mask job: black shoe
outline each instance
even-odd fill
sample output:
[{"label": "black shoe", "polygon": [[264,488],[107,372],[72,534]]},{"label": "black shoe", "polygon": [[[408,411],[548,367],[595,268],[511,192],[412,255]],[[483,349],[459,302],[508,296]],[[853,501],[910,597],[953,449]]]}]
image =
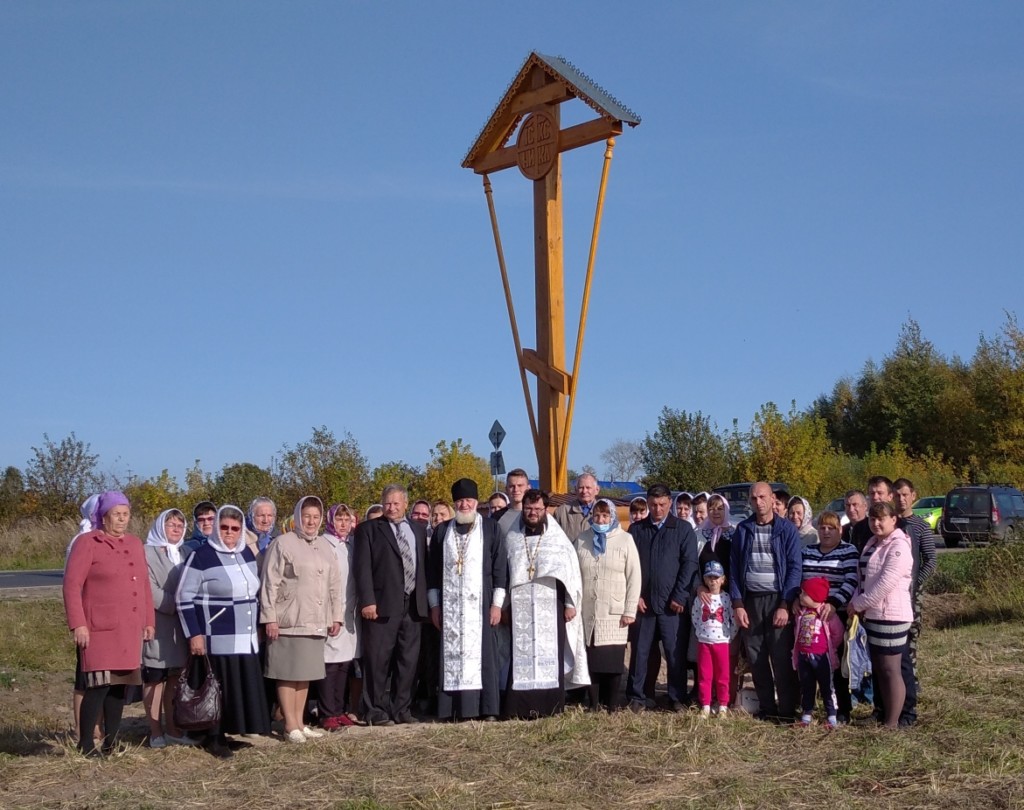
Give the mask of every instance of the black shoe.
[{"label": "black shoe", "polygon": [[222,759],[227,759],[231,758],[235,755],[229,746],[226,736],[219,738],[214,738],[208,742],[206,748],[209,753],[215,757]]},{"label": "black shoe", "polygon": [[393,726],[396,722],[387,716],[382,714],[367,716],[366,721],[366,725],[371,726],[378,726],[382,727]]},{"label": "black shoe", "polygon": [[419,724],[421,721],[414,716],[411,712],[406,712],[399,715],[395,718],[395,722],[399,724]]},{"label": "black shoe", "polygon": [[646,711],[646,707],[645,703],[641,701],[634,700],[630,701],[627,707],[629,711],[633,713],[638,714],[642,713]]},{"label": "black shoe", "polygon": [[672,711],[678,714],[686,713],[687,708],[686,704],[681,701],[672,701],[670,707]]}]

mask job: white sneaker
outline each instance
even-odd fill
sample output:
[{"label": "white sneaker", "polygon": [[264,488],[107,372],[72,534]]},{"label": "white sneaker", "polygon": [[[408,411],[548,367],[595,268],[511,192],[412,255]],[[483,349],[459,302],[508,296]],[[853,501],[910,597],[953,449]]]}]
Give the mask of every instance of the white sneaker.
[{"label": "white sneaker", "polygon": [[307,742],[302,730],[293,730],[286,733],[284,738],[285,742],[298,744]]},{"label": "white sneaker", "polygon": [[305,738],[310,739],[321,738],[325,736],[324,733],[313,729],[308,726],[306,726],[300,731]]},{"label": "white sneaker", "polygon": [[198,741],[185,735],[178,737],[168,734],[164,734],[164,739],[168,745],[194,746],[198,745]]},{"label": "white sneaker", "polygon": [[700,714],[701,719],[708,719],[710,716],[711,710],[710,706],[702,706]]},{"label": "white sneaker", "polygon": [[720,718],[725,718],[728,714],[728,710],[726,706],[720,706],[716,715]]},{"label": "white sneaker", "polygon": [[151,736],[149,742],[149,747],[153,749],[161,749],[167,747],[167,742],[164,735],[159,735],[157,736]]}]

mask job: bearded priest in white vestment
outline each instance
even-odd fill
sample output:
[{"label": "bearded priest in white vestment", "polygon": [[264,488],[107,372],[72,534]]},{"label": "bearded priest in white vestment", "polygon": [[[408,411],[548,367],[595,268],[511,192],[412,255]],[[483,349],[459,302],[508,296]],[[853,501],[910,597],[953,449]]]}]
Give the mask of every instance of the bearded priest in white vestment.
[{"label": "bearded priest in white vestment", "polygon": [[456,511],[454,518],[438,525],[433,535],[428,558],[428,602],[432,624],[440,631],[441,643],[437,718],[456,720],[474,718],[495,719],[500,712],[499,662],[495,629],[501,618],[501,608],[506,596],[508,560],[497,522],[478,513],[478,487],[473,480],[465,478],[454,482],[451,491]]},{"label": "bearded priest in white vestment", "polygon": [[521,517],[507,532],[505,539],[509,563],[509,599],[512,645],[511,669],[504,697],[504,714],[509,717],[526,718],[549,716],[560,713],[564,707],[566,689],[590,684],[581,619],[576,613],[582,599],[582,584],[577,551],[561,528],[547,513],[547,497],[541,490],[531,489],[524,496]]}]

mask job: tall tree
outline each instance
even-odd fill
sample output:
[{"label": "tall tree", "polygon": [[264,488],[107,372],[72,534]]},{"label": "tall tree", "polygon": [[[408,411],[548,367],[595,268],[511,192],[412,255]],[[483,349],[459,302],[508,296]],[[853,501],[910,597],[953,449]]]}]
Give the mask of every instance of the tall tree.
[{"label": "tall tree", "polygon": [[430,459],[426,465],[422,481],[421,497],[431,501],[440,500],[451,501],[451,485],[460,478],[470,478],[477,483],[481,500],[485,499],[494,486],[489,463],[473,453],[470,444],[463,444],[463,439],[459,438],[451,442],[440,441],[430,451]]},{"label": "tall tree", "polygon": [[409,495],[410,503],[423,497],[423,472],[419,469],[401,461],[394,461],[381,464],[374,469],[371,478],[370,489],[371,497],[379,500],[385,486],[392,484],[398,484],[405,487]]},{"label": "tall tree", "polygon": [[21,472],[16,466],[8,466],[0,479],[0,525],[7,525],[20,516],[22,509],[22,503],[24,496],[24,480]]},{"label": "tall tree", "polygon": [[642,467],[640,442],[630,441],[618,438],[601,455],[601,460],[605,463],[608,477],[612,482],[631,482]]},{"label": "tall tree", "polygon": [[[251,501],[257,497],[264,496],[274,498],[274,483],[270,470],[251,463],[246,462],[225,465],[215,478],[210,498],[219,505],[228,504],[236,505],[245,511]],[[278,510],[284,513],[290,512],[291,504],[286,504]]]},{"label": "tall tree", "polygon": [[794,494],[802,495],[814,503],[831,497],[835,453],[828,438],[825,420],[814,415],[798,412],[793,402],[788,416],[783,416],[774,403],[768,402],[755,415],[747,443],[746,476],[748,480],[784,481],[790,486]]},{"label": "tall tree", "polygon": [[369,503],[369,472],[367,462],[353,436],[349,432],[340,440],[325,426],[314,428],[311,439],[292,447],[284,445],[277,458],[274,473],[275,482],[281,500],[280,511],[287,512],[303,495],[316,495],[326,503],[343,502],[361,508]]},{"label": "tall tree", "polygon": [[102,479],[98,471],[98,455],[90,452],[90,445],[78,439],[73,431],[58,443],[53,441],[44,433],[42,447],[32,447],[33,455],[26,467],[26,480],[28,489],[34,491],[42,516],[52,519],[76,516],[82,500],[102,488]]},{"label": "tall tree", "polygon": [[183,503],[184,493],[174,478],[165,468],[159,475],[144,480],[134,479],[128,482],[122,489],[131,502],[133,515],[147,520],[154,518],[164,510],[177,507],[183,511],[187,518],[191,517],[188,505]]},{"label": "tall tree", "polygon": [[655,434],[647,434],[640,446],[641,463],[646,473],[643,484],[663,483],[674,489],[705,490],[730,481],[731,468],[725,441],[710,418],[698,411],[694,413],[671,409],[665,406],[659,416]]}]

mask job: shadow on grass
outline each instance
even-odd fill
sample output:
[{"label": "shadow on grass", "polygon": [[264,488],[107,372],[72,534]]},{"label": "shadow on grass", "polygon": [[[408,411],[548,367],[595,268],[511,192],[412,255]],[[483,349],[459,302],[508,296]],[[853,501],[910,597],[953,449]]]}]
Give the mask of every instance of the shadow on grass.
[{"label": "shadow on grass", "polygon": [[52,728],[34,727],[14,727],[6,726],[0,726],[0,754],[25,757],[42,755],[50,753],[54,750],[54,743],[59,747],[65,744],[73,744],[69,736],[66,741],[61,739],[61,735],[54,732]]},{"label": "shadow on grass", "polygon": [[1024,610],[1003,606],[974,603],[968,606],[940,617],[934,622],[934,626],[939,629],[949,629],[978,624],[991,624],[1014,621],[1024,619]]}]

